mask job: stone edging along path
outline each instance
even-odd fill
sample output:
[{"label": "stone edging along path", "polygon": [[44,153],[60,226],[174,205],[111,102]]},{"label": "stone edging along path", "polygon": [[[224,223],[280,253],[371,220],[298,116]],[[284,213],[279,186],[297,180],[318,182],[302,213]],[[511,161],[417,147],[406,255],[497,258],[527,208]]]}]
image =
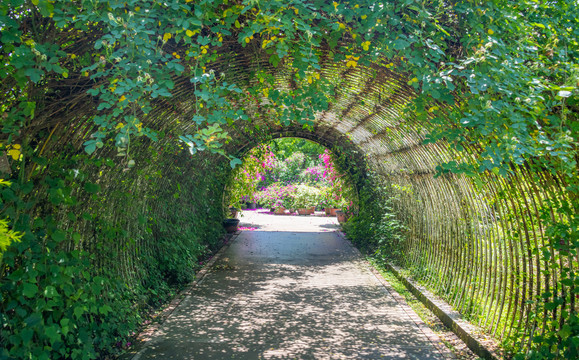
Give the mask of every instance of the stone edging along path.
[{"label": "stone edging along path", "polygon": [[387,268],[403,283],[405,287],[431,311],[451,330],[478,356],[487,360],[495,360],[502,358],[496,351],[492,350],[498,348],[497,344],[492,340],[483,338],[472,324],[462,319],[462,316],[447,303],[437,298],[427,290],[402,275],[399,268],[389,263]]}]

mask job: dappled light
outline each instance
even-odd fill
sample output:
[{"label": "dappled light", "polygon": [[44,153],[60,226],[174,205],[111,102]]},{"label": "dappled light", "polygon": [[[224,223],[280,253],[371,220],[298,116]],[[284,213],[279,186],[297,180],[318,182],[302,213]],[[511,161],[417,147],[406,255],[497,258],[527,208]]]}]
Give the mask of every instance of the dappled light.
[{"label": "dappled light", "polygon": [[[275,359],[284,358],[317,359],[331,358],[350,359],[402,358],[443,359],[438,351],[369,271],[356,253],[343,239],[333,234],[322,234],[318,232],[294,232],[287,228],[288,224],[278,223],[276,228],[287,232],[262,230],[240,235],[223,256],[213,267],[212,271],[171,316],[158,333],[134,359],[179,359],[200,357],[210,359],[236,358],[245,359]],[[306,217],[294,218],[294,224],[299,227]],[[261,214],[259,220],[267,221],[267,215]]]},{"label": "dappled light", "polygon": [[[238,215],[243,236],[271,236],[270,221],[286,222],[294,232],[274,232],[280,237],[335,236],[339,225],[350,242],[381,267],[400,266],[400,273],[438,296],[499,347],[507,359],[579,359],[579,142],[579,2],[566,0],[429,0],[379,1],[275,0],[31,0],[2,0],[0,8],[0,359],[110,359],[122,354],[163,305],[195,280],[202,268],[236,233],[236,222],[223,221]],[[263,301],[264,310],[250,306],[212,327],[208,316],[197,323],[182,314],[170,321],[181,321],[203,343],[227,355],[252,353],[227,330],[245,331],[268,357],[317,357],[316,346],[348,357],[381,355],[396,357],[405,342],[390,348],[382,331],[389,324],[375,287],[351,282],[353,268],[341,273],[345,281],[329,284],[310,283],[316,273],[331,273],[344,264],[334,259],[318,269],[300,265],[308,253],[271,259],[262,280],[248,278],[245,265],[217,271],[207,278],[221,304],[190,298],[191,310],[198,314],[237,309],[245,299],[225,296],[225,290],[247,284],[247,302]],[[350,326],[342,309],[378,311],[367,318],[371,326]],[[290,339],[276,342],[264,335],[278,333],[276,326],[289,332]],[[314,309],[336,312],[335,319],[315,318]],[[289,319],[277,325],[265,310]],[[172,345],[185,349],[188,339],[180,337]],[[286,298],[293,288],[297,289],[296,304]],[[263,317],[263,323],[249,320],[251,313]],[[262,214],[265,221],[253,221],[251,214]],[[420,357],[436,356],[417,348]],[[171,347],[159,348],[167,357]],[[303,249],[316,250],[311,241]]]}]

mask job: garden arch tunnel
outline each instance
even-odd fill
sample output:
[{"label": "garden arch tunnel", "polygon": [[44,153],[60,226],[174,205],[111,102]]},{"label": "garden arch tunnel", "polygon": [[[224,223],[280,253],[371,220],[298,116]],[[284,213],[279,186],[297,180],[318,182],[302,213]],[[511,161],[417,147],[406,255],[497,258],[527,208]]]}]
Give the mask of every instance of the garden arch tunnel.
[{"label": "garden arch tunnel", "polygon": [[[577,269],[571,228],[553,235],[553,228],[569,226],[574,220],[576,194],[567,189],[570,179],[563,172],[543,167],[539,157],[509,163],[511,174],[503,177],[492,168],[470,177],[447,171],[489,156],[481,135],[462,127],[456,111],[469,111],[460,98],[476,101],[465,85],[460,89],[420,87],[408,60],[445,51],[451,60],[471,51],[457,36],[458,47],[443,48],[422,38],[426,45],[413,50],[409,31],[421,23],[401,13],[399,31],[390,38],[387,31],[361,41],[341,22],[318,35],[325,40],[308,49],[316,53],[315,71],[299,72],[297,56],[274,59],[261,36],[244,36],[242,24],[231,22],[231,34],[216,41],[190,45],[192,35],[173,26],[174,18],[156,31],[162,48],[159,72],[151,67],[152,81],[126,71],[126,78],[148,88],[132,100],[118,90],[123,80],[87,75],[122,68],[124,55],[116,53],[115,43],[100,41],[108,33],[102,29],[84,29],[86,22],[102,23],[103,19],[89,19],[75,27],[60,27],[41,12],[30,12],[38,21],[31,27],[24,23],[22,32],[43,25],[52,37],[31,33],[35,40],[16,51],[20,40],[3,39],[2,55],[13,60],[14,75],[6,75],[1,94],[5,134],[2,138],[7,154],[0,165],[1,177],[13,179],[14,185],[2,192],[2,216],[8,216],[15,229],[27,232],[24,238],[7,252],[1,274],[17,274],[18,268],[35,268],[39,258],[56,266],[92,269],[122,283],[123,300],[129,297],[141,308],[157,294],[168,295],[170,285],[187,283],[193,277],[194,266],[208,249],[216,249],[221,234],[222,196],[230,161],[215,152],[202,151],[192,155],[179,137],[195,133],[207,124],[195,116],[211,116],[232,138],[224,147],[226,154],[242,154],[261,142],[275,137],[294,136],[312,139],[331,149],[338,146],[354,154],[392,196],[394,211],[407,228],[400,264],[418,280],[498,338],[520,335],[516,346],[526,344],[536,327],[547,329],[546,319],[567,320],[560,309],[576,310],[574,283],[566,281],[563,268]],[[102,128],[121,134],[133,119],[129,117],[116,124],[107,117],[129,101],[124,111],[138,113],[141,122],[131,125],[136,133],[147,127],[159,132],[158,142],[134,135],[130,146],[130,166],[126,142],[122,137],[98,143],[93,135]],[[36,52],[47,38],[57,39],[69,55],[51,55],[70,70],[65,73],[18,61]],[[123,4],[109,10],[108,26],[122,32],[132,16]],[[381,41],[380,37],[391,41],[371,60],[364,63],[348,46],[371,49],[367,43]],[[6,304],[35,289],[17,280],[2,293]],[[57,284],[51,276],[38,276],[38,287],[64,292],[67,284]],[[210,114],[201,108],[198,99],[218,93],[222,97],[211,103],[218,110]],[[449,134],[455,130],[462,136],[462,144],[451,138],[430,142],[432,132]],[[20,331],[27,316],[15,314],[4,331]],[[196,60],[215,46],[214,56],[201,71]],[[89,265],[75,264],[76,249],[92,255]],[[347,29],[348,35],[331,45],[330,33]],[[208,79],[222,87],[204,93],[200,90]],[[532,302],[544,294],[553,307],[544,307]],[[118,301],[118,317],[135,307]],[[165,84],[171,95],[155,92],[151,84]],[[147,109],[140,111],[136,100],[147,98]],[[208,145],[215,143],[210,134],[199,141]],[[247,118],[226,112],[242,109]],[[335,2],[327,5],[340,12],[343,6]],[[199,55],[186,54],[195,45]],[[223,107],[216,101],[223,98],[229,101]],[[83,153],[92,145],[93,156]],[[414,17],[425,14],[409,9]],[[539,321],[530,316],[533,311],[539,314]],[[438,70],[438,61],[427,62]],[[296,16],[305,10],[291,9]],[[487,50],[476,49],[476,56]]]},{"label": "garden arch tunnel", "polygon": [[[435,125],[420,119],[405,108],[415,94],[405,78],[384,67],[358,67],[354,69],[328,62],[321,72],[328,78],[342,78],[348,86],[340,86],[329,109],[307,126],[296,124],[287,127],[253,109],[253,127],[248,130],[236,124],[226,127],[232,139],[225,147],[228,154],[242,154],[264,139],[293,136],[311,139],[331,149],[338,145],[357,153],[369,169],[375,172],[382,182],[389,185],[395,201],[394,208],[408,228],[404,264],[415,276],[463,312],[479,319],[478,323],[501,338],[528,325],[526,320],[531,308],[526,302],[553,285],[557,271],[535,256],[534,251],[549,243],[539,222],[541,204],[557,200],[563,185],[557,177],[546,173],[539,175],[541,183],[532,182],[529,167],[514,168],[514,176],[509,181],[491,173],[482,174],[482,179],[450,174],[435,177],[437,165],[466,155],[459,154],[442,141],[425,145],[424,137]],[[193,158],[175,138],[166,137],[157,142],[144,141],[131,149],[137,165],[134,169],[118,169],[100,162],[84,164],[85,179],[100,186],[103,199],[84,198],[84,208],[100,208],[99,214],[92,214],[98,225],[87,223],[70,225],[81,233],[91,232],[95,238],[83,237],[81,246],[94,251],[109,241],[113,249],[107,249],[121,258],[120,262],[101,257],[99,267],[116,268],[130,278],[140,278],[145,285],[150,272],[140,262],[144,255],[155,257],[161,252],[167,254],[155,266],[173,282],[183,281],[192,275],[178,268],[184,260],[168,252],[192,246],[205,246],[200,238],[217,238],[219,231],[212,227],[220,221],[220,201],[229,162],[220,155],[199,153]],[[56,139],[67,139],[72,145],[60,141],[47,141],[44,154],[78,153],[91,132],[89,104],[93,102],[86,97],[59,117],[36,116],[35,122],[48,127],[34,128],[36,134],[49,133]],[[170,134],[187,132],[192,126],[186,120],[194,115],[191,94],[194,90],[189,79],[175,78],[176,89],[173,99],[158,100],[147,119],[147,125]],[[169,244],[160,238],[180,238],[179,232],[194,236],[195,241]],[[58,126],[70,121],[71,111],[81,124],[72,127]],[[189,228],[190,219],[202,225],[195,230]],[[189,212],[177,216],[177,208],[191,208]],[[126,213],[139,213],[141,224]],[[112,241],[116,236],[126,237],[127,243]],[[148,221],[154,223],[146,229],[140,226]],[[284,74],[283,70],[271,68],[271,72]],[[101,152],[99,156],[110,157],[115,154]],[[170,229],[180,223],[181,230]]]}]

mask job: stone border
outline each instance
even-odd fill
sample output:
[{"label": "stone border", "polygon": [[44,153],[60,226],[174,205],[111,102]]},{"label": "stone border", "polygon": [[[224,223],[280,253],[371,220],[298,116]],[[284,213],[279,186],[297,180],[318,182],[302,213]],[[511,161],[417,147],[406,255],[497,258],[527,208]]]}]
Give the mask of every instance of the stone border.
[{"label": "stone border", "polygon": [[416,297],[430,310],[451,330],[478,356],[487,360],[496,360],[501,358],[497,353],[489,348],[497,348],[497,345],[491,340],[482,337],[474,326],[462,318],[462,316],[444,301],[438,299],[424,287],[417,285],[411,280],[401,275],[399,268],[391,264],[387,264],[387,267],[405,286]]},{"label": "stone border", "polygon": [[139,353],[152,338],[155,333],[160,329],[166,320],[189,294],[190,295],[194,288],[201,283],[214,264],[237,238],[242,233],[239,230],[232,234],[226,234],[224,237],[224,244],[211,258],[195,275],[195,279],[176,295],[170,303],[159,313],[154,317],[155,323],[146,326],[138,335],[136,339],[136,343],[129,349],[118,357],[119,360],[127,360],[131,359]]}]

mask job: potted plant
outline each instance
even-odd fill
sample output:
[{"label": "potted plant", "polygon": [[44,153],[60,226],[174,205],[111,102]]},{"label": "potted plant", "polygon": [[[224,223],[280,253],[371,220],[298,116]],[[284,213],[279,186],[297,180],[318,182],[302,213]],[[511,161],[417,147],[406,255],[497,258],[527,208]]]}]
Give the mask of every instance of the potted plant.
[{"label": "potted plant", "polygon": [[238,229],[239,224],[240,220],[238,219],[233,219],[235,218],[231,219],[225,219],[222,223],[227,233],[233,233],[237,231]]},{"label": "potted plant", "polygon": [[341,210],[336,210],[336,216],[339,223],[342,224],[346,222],[347,221],[347,217],[345,212]]},{"label": "potted plant", "polygon": [[231,218],[237,218],[239,210],[239,209],[233,206],[230,206],[229,209],[230,214]]},{"label": "potted plant", "polygon": [[304,185],[298,185],[292,202],[292,207],[297,209],[299,215],[308,215],[312,213],[311,208],[317,204],[320,192],[319,189],[310,186]]},{"label": "potted plant", "polygon": [[329,199],[330,215],[331,216],[337,216],[336,212],[339,210],[340,210],[340,197],[337,195],[331,195],[331,198]]},{"label": "potted plant", "polygon": [[284,203],[282,199],[279,199],[273,204],[274,212],[277,215],[285,214],[285,208]]},{"label": "potted plant", "polygon": [[330,188],[328,187],[323,187],[320,191],[320,193],[318,203],[319,207],[324,209],[326,215],[330,215],[331,205],[331,198]]}]

